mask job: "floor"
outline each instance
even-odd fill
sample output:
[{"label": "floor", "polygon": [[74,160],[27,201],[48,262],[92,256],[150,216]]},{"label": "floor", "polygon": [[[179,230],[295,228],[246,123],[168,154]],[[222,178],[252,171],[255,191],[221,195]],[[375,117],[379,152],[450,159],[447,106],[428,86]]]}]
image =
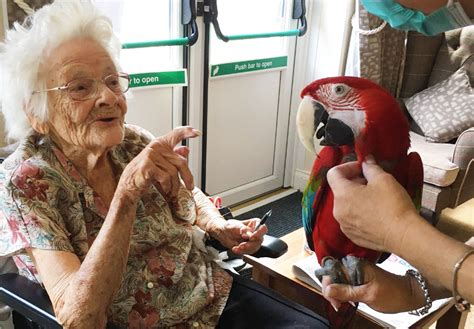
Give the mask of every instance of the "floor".
[{"label": "floor", "polygon": [[[474,198],[453,209],[448,208],[443,211],[437,226],[444,233],[460,241],[466,242],[471,236],[474,236]],[[295,191],[291,189],[283,189],[285,190],[276,191],[267,195],[232,208],[233,213],[237,212],[240,214],[252,209],[273,201]],[[471,308],[472,311],[469,314],[464,329],[474,329],[474,304]],[[436,325],[434,325],[429,328],[434,329]]]}]

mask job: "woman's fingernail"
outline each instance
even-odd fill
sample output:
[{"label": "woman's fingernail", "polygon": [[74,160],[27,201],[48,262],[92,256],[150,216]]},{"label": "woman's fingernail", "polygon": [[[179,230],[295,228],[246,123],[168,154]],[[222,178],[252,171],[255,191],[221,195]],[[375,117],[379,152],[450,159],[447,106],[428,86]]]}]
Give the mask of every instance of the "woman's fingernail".
[{"label": "woman's fingernail", "polygon": [[198,129],[194,129],[193,127],[193,131],[196,135],[201,136],[202,134],[202,132]]},{"label": "woman's fingernail", "polygon": [[374,164],[376,163],[375,159],[372,155],[368,155],[367,157],[366,155],[365,162],[369,164]]},{"label": "woman's fingernail", "polygon": [[356,304],[352,301],[348,301],[348,303],[354,307],[356,307]]},{"label": "woman's fingernail", "polygon": [[333,304],[331,302],[331,305],[336,312],[338,312],[338,308]]}]

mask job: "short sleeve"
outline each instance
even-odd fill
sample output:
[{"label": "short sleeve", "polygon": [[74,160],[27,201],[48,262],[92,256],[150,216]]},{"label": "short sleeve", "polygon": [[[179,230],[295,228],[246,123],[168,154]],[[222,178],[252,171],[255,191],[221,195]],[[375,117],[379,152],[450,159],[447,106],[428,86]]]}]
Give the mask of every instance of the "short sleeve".
[{"label": "short sleeve", "polygon": [[9,178],[4,172],[0,174],[0,256],[9,256],[24,253],[25,248],[34,248],[75,252],[68,238],[68,234],[63,219],[55,205],[55,201],[59,184],[54,180],[55,175],[50,172],[43,166],[38,166],[32,161],[26,160],[17,167]]},{"label": "short sleeve", "polygon": [[135,125],[127,124],[125,127],[125,137],[122,145],[127,151],[136,155],[148,145],[154,138],[154,137],[150,132],[143,128]]},{"label": "short sleeve", "polygon": [[154,138],[152,134],[145,129],[135,125],[127,124],[125,126],[125,133],[123,142],[114,149],[111,155],[116,158],[116,161],[120,163],[124,167],[144,149]]}]

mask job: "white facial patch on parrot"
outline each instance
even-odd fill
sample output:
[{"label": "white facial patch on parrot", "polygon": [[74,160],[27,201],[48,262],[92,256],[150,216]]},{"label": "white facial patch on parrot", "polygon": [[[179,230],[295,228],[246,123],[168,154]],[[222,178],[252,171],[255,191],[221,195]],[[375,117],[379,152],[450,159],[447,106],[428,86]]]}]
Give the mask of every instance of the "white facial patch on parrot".
[{"label": "white facial patch on parrot", "polygon": [[365,123],[366,117],[365,111],[361,110],[352,109],[344,110],[335,110],[330,108],[328,111],[330,119],[337,119],[344,123],[351,128],[354,135],[354,139],[356,139],[360,133],[365,127]]},{"label": "white facial patch on parrot", "polygon": [[314,112],[315,112],[313,104],[314,100],[309,96],[305,96],[299,106],[296,116],[296,124],[299,138],[301,142],[307,150],[314,154],[315,152],[315,133],[316,131],[314,125]]}]

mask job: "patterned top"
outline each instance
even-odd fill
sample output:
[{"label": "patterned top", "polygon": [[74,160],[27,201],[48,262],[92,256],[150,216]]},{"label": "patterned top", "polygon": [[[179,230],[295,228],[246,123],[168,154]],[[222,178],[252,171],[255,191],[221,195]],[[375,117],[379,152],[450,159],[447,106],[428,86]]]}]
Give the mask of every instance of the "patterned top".
[{"label": "patterned top", "polygon": [[[204,248],[202,231],[194,224],[196,217],[196,207],[192,194],[183,187],[180,191],[177,203],[170,206],[155,187],[151,186],[148,192],[144,194],[139,202],[134,223],[129,255],[122,283],[109,310],[108,320],[128,328],[194,327],[208,328],[216,325],[226,303],[233,279],[213,261]],[[21,274],[34,281],[41,283],[41,279],[25,248],[35,248],[74,252],[82,262],[102,225],[108,209],[66,157],[47,136],[34,133],[26,138],[12,155],[5,160],[0,169],[0,256],[12,256]],[[110,151],[110,156],[119,177],[125,166],[150,142],[150,136],[139,127],[125,126],[125,140]]]}]

